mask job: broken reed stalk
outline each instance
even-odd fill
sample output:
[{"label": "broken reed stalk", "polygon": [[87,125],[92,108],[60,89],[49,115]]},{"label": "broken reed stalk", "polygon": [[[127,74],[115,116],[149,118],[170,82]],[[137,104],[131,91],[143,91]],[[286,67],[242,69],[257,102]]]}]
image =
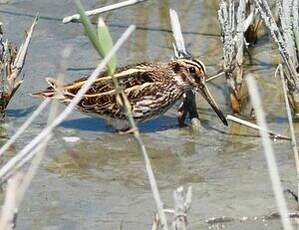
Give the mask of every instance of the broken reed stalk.
[{"label": "broken reed stalk", "polygon": [[17,53],[17,48],[7,42],[3,42],[3,35],[1,27],[0,30],[0,71],[2,84],[0,94],[0,112],[3,114],[9,102],[24,80],[17,80],[22,70],[25,63],[27,53],[34,29],[37,23],[38,17],[36,17],[33,22],[29,30],[26,34],[25,40],[20,47]]},{"label": "broken reed stalk", "polygon": [[241,113],[241,90],[243,78],[243,61],[244,39],[244,32],[247,30],[244,28],[245,16],[245,6],[246,8],[245,0],[240,0],[237,10],[235,6],[235,1],[219,0],[218,20],[219,20],[221,32],[221,40],[223,44],[224,67],[225,74],[227,81],[229,92],[229,97],[231,108],[233,113]]},{"label": "broken reed stalk", "polygon": [[286,84],[283,70],[283,66],[280,64],[277,69],[279,71],[281,79],[284,97],[284,98],[288,120],[291,136],[291,144],[295,160],[297,176],[297,197],[299,197],[299,157],[296,140],[295,134],[292,117],[290,105],[288,99],[287,87]]},{"label": "broken reed stalk", "polygon": [[[92,16],[100,14],[106,12],[122,8],[128,6],[134,5],[138,3],[140,3],[145,1],[147,0],[127,0],[129,1],[125,1],[107,6],[92,10],[87,11],[84,13],[88,16]],[[63,21],[61,21],[65,24],[72,22],[79,22],[80,20],[80,15],[78,14],[74,14],[74,15],[63,18]]]},{"label": "broken reed stalk", "polygon": [[19,75],[21,72],[25,62],[29,46],[33,32],[38,20],[38,16],[36,16],[28,32],[26,32],[26,38],[24,42],[21,45],[18,52],[13,64],[12,71],[10,77],[12,79],[16,79]]},{"label": "broken reed stalk", "polygon": [[176,11],[172,9],[169,9],[169,13],[170,17],[171,27],[174,40],[173,46],[176,59],[177,58],[183,58],[187,56],[185,55],[189,55],[187,52],[185,45],[184,39],[182,33],[181,27],[178,16]]},{"label": "broken reed stalk", "polygon": [[153,221],[151,230],[158,230],[159,228],[159,222],[160,224],[159,219],[159,215],[156,213],[154,216],[154,220]]},{"label": "broken reed stalk", "polygon": [[283,193],[282,185],[281,184],[277,165],[271,141],[268,135],[268,129],[263,109],[257,84],[253,76],[249,75],[246,79],[247,84],[252,104],[255,111],[258,125],[261,127],[260,132],[261,137],[268,168],[274,194],[276,201],[277,207],[281,217],[281,221],[284,229],[289,230],[293,229],[289,218],[288,211],[285,199]]},{"label": "broken reed stalk", "polygon": [[0,170],[0,181],[4,182],[3,181],[7,174],[16,167],[18,163],[27,157],[28,153],[44,140],[52,131],[55,127],[61,123],[75,108],[85,94],[101,72],[102,72],[110,60],[122,45],[128,38],[135,29],[135,26],[131,25],[123,34],[106,56],[97,67],[85,83],[77,93],[76,95],[62,113],[59,114],[50,125],[45,128],[29,143],[19,152],[4,165]]},{"label": "broken reed stalk", "polygon": [[186,193],[185,194],[184,189],[181,185],[176,191],[174,191],[174,207],[175,212],[174,213],[174,219],[172,224],[173,228],[173,230],[186,230],[188,221],[187,220],[187,213],[191,206],[192,198],[192,188],[193,187],[189,186]]},{"label": "broken reed stalk", "polygon": [[[173,216],[172,227],[173,230],[186,230],[187,228],[188,221],[187,220],[187,213],[189,210],[191,206],[192,198],[192,186],[188,187],[187,191],[184,190],[183,186],[178,187],[173,193],[174,203],[174,209],[163,209],[165,213],[170,214]],[[159,229],[160,223],[159,215],[156,214],[153,221],[152,226],[152,230],[157,230]]]},{"label": "broken reed stalk", "polygon": [[[180,126],[183,126],[187,114],[189,113],[192,129],[194,131],[198,131],[200,127],[200,122],[198,118],[199,117],[197,112],[196,101],[196,96],[193,92],[192,90],[191,90],[184,94],[184,99],[180,107],[183,111],[179,111],[178,121]],[[173,46],[175,57],[176,58],[190,58],[193,56],[187,52],[185,45],[184,39],[182,33],[181,27],[178,16],[176,11],[170,8],[169,12],[171,24],[171,27],[174,40]]]},{"label": "broken reed stalk", "polygon": [[[226,118],[226,119],[234,122],[249,128],[260,131],[262,128],[259,126],[255,124],[248,121],[246,121],[231,115],[227,115]],[[276,133],[270,130],[267,130],[268,135],[272,138],[274,139],[291,140],[291,138],[287,136],[282,135],[278,133]]]}]

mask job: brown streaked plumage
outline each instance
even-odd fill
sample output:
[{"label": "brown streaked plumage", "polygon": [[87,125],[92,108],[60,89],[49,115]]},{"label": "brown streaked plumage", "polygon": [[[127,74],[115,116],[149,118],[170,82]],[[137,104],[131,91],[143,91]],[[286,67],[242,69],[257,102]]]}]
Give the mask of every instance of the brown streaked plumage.
[{"label": "brown streaked plumage", "polygon": [[[177,59],[167,63],[143,63],[135,65],[131,65],[117,69],[114,76],[118,79],[120,85],[126,94],[131,104],[133,117],[137,123],[145,121],[159,116],[166,112],[174,103],[182,97],[185,92],[191,89],[201,94],[209,103],[226,126],[227,121],[214,100],[205,84],[205,67],[201,62],[195,59]],[[116,101],[114,86],[107,72],[104,72],[98,76],[96,81],[88,91],[77,106],[80,111],[103,118],[111,125],[120,130],[130,128],[127,120],[121,108]],[[63,86],[63,95],[58,96],[54,96],[57,86],[57,82],[52,79],[46,79],[50,86],[47,90],[32,94],[35,96],[52,97],[65,104],[69,103],[87,79],[82,78],[74,82]]]}]

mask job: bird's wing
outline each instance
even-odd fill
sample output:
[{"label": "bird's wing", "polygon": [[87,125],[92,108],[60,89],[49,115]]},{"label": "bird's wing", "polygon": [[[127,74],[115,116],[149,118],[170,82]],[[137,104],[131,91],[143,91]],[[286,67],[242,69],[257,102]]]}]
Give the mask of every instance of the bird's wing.
[{"label": "bird's wing", "polygon": [[[146,82],[152,82],[159,81],[163,80],[163,76],[167,76],[167,72],[157,64],[142,63],[140,64],[117,68],[115,73],[113,77],[117,79],[120,83],[123,88],[131,87],[135,85],[139,85]],[[32,94],[34,96],[49,97],[53,97],[55,92],[58,88],[62,89],[65,96],[65,100],[71,100],[73,96],[77,93],[87,80],[88,78],[85,76],[71,83],[58,87],[59,83],[56,79],[48,78],[46,80],[49,86],[46,90]],[[112,76],[109,75],[107,71],[100,74],[97,78],[94,83],[86,94],[87,97],[98,96],[98,94],[108,94],[113,93],[114,86],[112,82]]]},{"label": "bird's wing", "polygon": [[[181,91],[175,87],[170,77],[172,73],[169,69],[163,68],[147,64],[142,64],[122,71],[118,71],[115,75],[118,79],[121,87],[126,94],[131,104],[133,116],[136,119],[143,120],[158,114],[161,112],[160,110],[168,108],[170,104],[180,96]],[[124,119],[125,117],[120,106],[116,101],[115,90],[114,86],[112,82],[102,84],[102,81],[98,81],[88,92],[85,96],[80,105],[84,110],[86,112],[95,113],[101,115],[107,115],[111,117]]]},{"label": "bird's wing", "polygon": [[[127,96],[129,101],[131,105],[133,117],[138,120],[145,120],[154,116],[158,116],[160,114],[165,112],[181,95],[182,91],[177,89],[174,85],[169,82],[144,82],[144,83],[130,87],[127,87],[124,91]],[[115,93],[116,92],[111,90],[108,95],[108,92],[94,96],[85,97],[80,103],[81,108],[84,112],[96,114],[109,116],[114,118],[125,119],[125,115],[122,110],[121,106],[117,103]]]}]

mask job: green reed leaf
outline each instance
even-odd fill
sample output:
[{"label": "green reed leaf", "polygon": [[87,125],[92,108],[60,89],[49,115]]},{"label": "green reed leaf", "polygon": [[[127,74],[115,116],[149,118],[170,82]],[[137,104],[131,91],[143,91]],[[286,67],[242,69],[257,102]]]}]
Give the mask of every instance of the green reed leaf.
[{"label": "green reed leaf", "polygon": [[[113,46],[113,41],[111,37],[110,33],[103,19],[100,17],[98,20],[97,31],[98,39],[101,46],[102,51],[104,56],[107,55],[110,50]],[[108,64],[108,69],[111,75],[112,74],[113,74],[116,68],[116,57],[114,56],[110,61]]]},{"label": "green reed leaf", "polygon": [[105,54],[100,43],[96,32],[88,17],[86,16],[85,11],[80,1],[81,0],[75,0],[76,7],[77,11],[80,16],[80,20],[84,27],[84,29],[89,39],[96,50],[100,55],[102,58],[106,55]]}]

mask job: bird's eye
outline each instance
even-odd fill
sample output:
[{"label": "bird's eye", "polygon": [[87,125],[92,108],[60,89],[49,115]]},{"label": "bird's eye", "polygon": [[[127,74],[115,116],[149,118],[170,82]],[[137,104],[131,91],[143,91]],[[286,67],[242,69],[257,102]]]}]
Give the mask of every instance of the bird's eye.
[{"label": "bird's eye", "polygon": [[194,67],[190,67],[189,70],[190,73],[195,73],[196,71]]}]

